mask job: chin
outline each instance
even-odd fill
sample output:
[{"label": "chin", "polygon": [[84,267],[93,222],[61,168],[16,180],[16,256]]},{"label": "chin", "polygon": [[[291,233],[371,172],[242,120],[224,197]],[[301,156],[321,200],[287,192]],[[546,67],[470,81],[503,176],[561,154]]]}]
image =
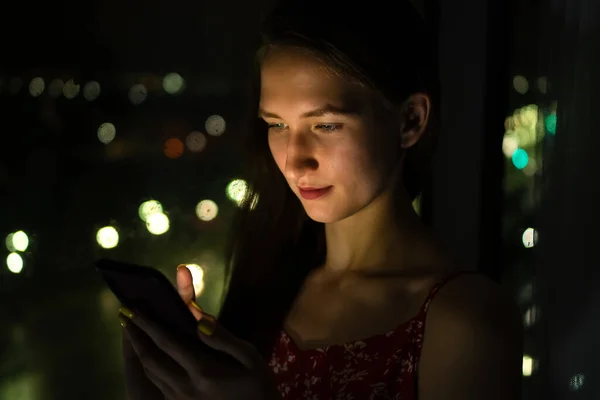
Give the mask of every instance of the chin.
[{"label": "chin", "polygon": [[319,207],[316,205],[304,205],[304,208],[309,218],[316,222],[327,224],[336,222],[344,219],[356,213],[352,210],[346,210],[341,207]]}]

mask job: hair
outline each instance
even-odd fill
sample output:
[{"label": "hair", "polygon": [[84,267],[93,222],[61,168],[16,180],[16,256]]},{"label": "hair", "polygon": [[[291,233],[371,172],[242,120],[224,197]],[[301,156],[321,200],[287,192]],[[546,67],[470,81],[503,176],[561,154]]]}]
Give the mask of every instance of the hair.
[{"label": "hair", "polygon": [[[257,54],[258,67],[276,48],[292,48],[312,55],[345,80],[368,87],[378,94],[383,107],[389,110],[401,104],[413,93],[427,93],[433,104],[427,131],[415,145],[406,151],[402,179],[402,184],[412,199],[416,198],[428,178],[434,143],[439,89],[436,57],[437,47],[431,31],[407,0],[394,1],[394,14],[383,5],[378,9],[366,9],[336,0],[297,0],[280,5],[263,24],[263,42]],[[273,160],[268,144],[266,123],[256,117],[254,108],[253,122],[246,146],[247,154],[244,180],[248,183],[248,189],[235,218],[227,251],[225,298],[219,317],[220,322],[235,335],[252,343],[267,359],[286,317],[308,274],[325,261],[324,225],[310,219]],[[257,105],[259,91],[257,87],[255,100]]]}]

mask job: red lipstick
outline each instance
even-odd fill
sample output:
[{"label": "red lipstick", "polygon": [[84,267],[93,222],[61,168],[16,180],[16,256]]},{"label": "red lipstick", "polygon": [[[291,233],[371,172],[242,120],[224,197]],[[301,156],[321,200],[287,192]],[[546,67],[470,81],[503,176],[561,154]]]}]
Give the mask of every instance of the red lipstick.
[{"label": "red lipstick", "polygon": [[319,188],[313,188],[307,187],[303,188],[299,188],[300,195],[305,199],[310,200],[318,199],[328,193],[332,187],[333,186],[327,186],[329,187]]}]

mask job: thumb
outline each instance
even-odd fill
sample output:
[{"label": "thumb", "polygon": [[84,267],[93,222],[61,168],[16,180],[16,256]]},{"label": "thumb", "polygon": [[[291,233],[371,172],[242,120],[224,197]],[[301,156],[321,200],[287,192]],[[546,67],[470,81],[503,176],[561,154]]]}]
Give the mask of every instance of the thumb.
[{"label": "thumb", "polygon": [[195,293],[193,285],[193,280],[191,272],[185,265],[179,265],[177,268],[176,281],[177,279],[177,289],[180,296],[190,311],[198,321],[202,316],[202,312],[200,308],[195,301]]},{"label": "thumb", "polygon": [[236,337],[216,321],[215,317],[208,314],[203,314],[202,318],[198,321],[198,335],[203,342],[212,348],[228,354],[241,363],[248,369],[254,369],[260,356],[258,352],[250,343]]}]

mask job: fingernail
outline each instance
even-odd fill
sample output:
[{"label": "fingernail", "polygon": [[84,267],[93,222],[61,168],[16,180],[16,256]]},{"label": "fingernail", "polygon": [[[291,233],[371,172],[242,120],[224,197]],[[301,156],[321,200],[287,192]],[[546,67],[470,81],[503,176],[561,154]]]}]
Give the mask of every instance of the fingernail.
[{"label": "fingernail", "polygon": [[185,264],[181,264],[177,266],[177,270],[179,270],[181,268],[186,268],[187,266]]},{"label": "fingernail", "polygon": [[198,321],[197,329],[202,333],[208,336],[211,336],[214,332],[216,325],[216,324],[207,319],[203,318]]},{"label": "fingernail", "polygon": [[126,317],[130,319],[133,318],[134,315],[132,311],[127,308],[123,306],[122,305],[119,309],[119,313]]},{"label": "fingernail", "polygon": [[125,328],[127,324],[127,320],[125,318],[122,314],[119,314],[118,317],[120,325],[124,328]]},{"label": "fingernail", "polygon": [[204,314],[203,310],[202,309],[195,301],[191,301],[191,305],[200,312]]}]

